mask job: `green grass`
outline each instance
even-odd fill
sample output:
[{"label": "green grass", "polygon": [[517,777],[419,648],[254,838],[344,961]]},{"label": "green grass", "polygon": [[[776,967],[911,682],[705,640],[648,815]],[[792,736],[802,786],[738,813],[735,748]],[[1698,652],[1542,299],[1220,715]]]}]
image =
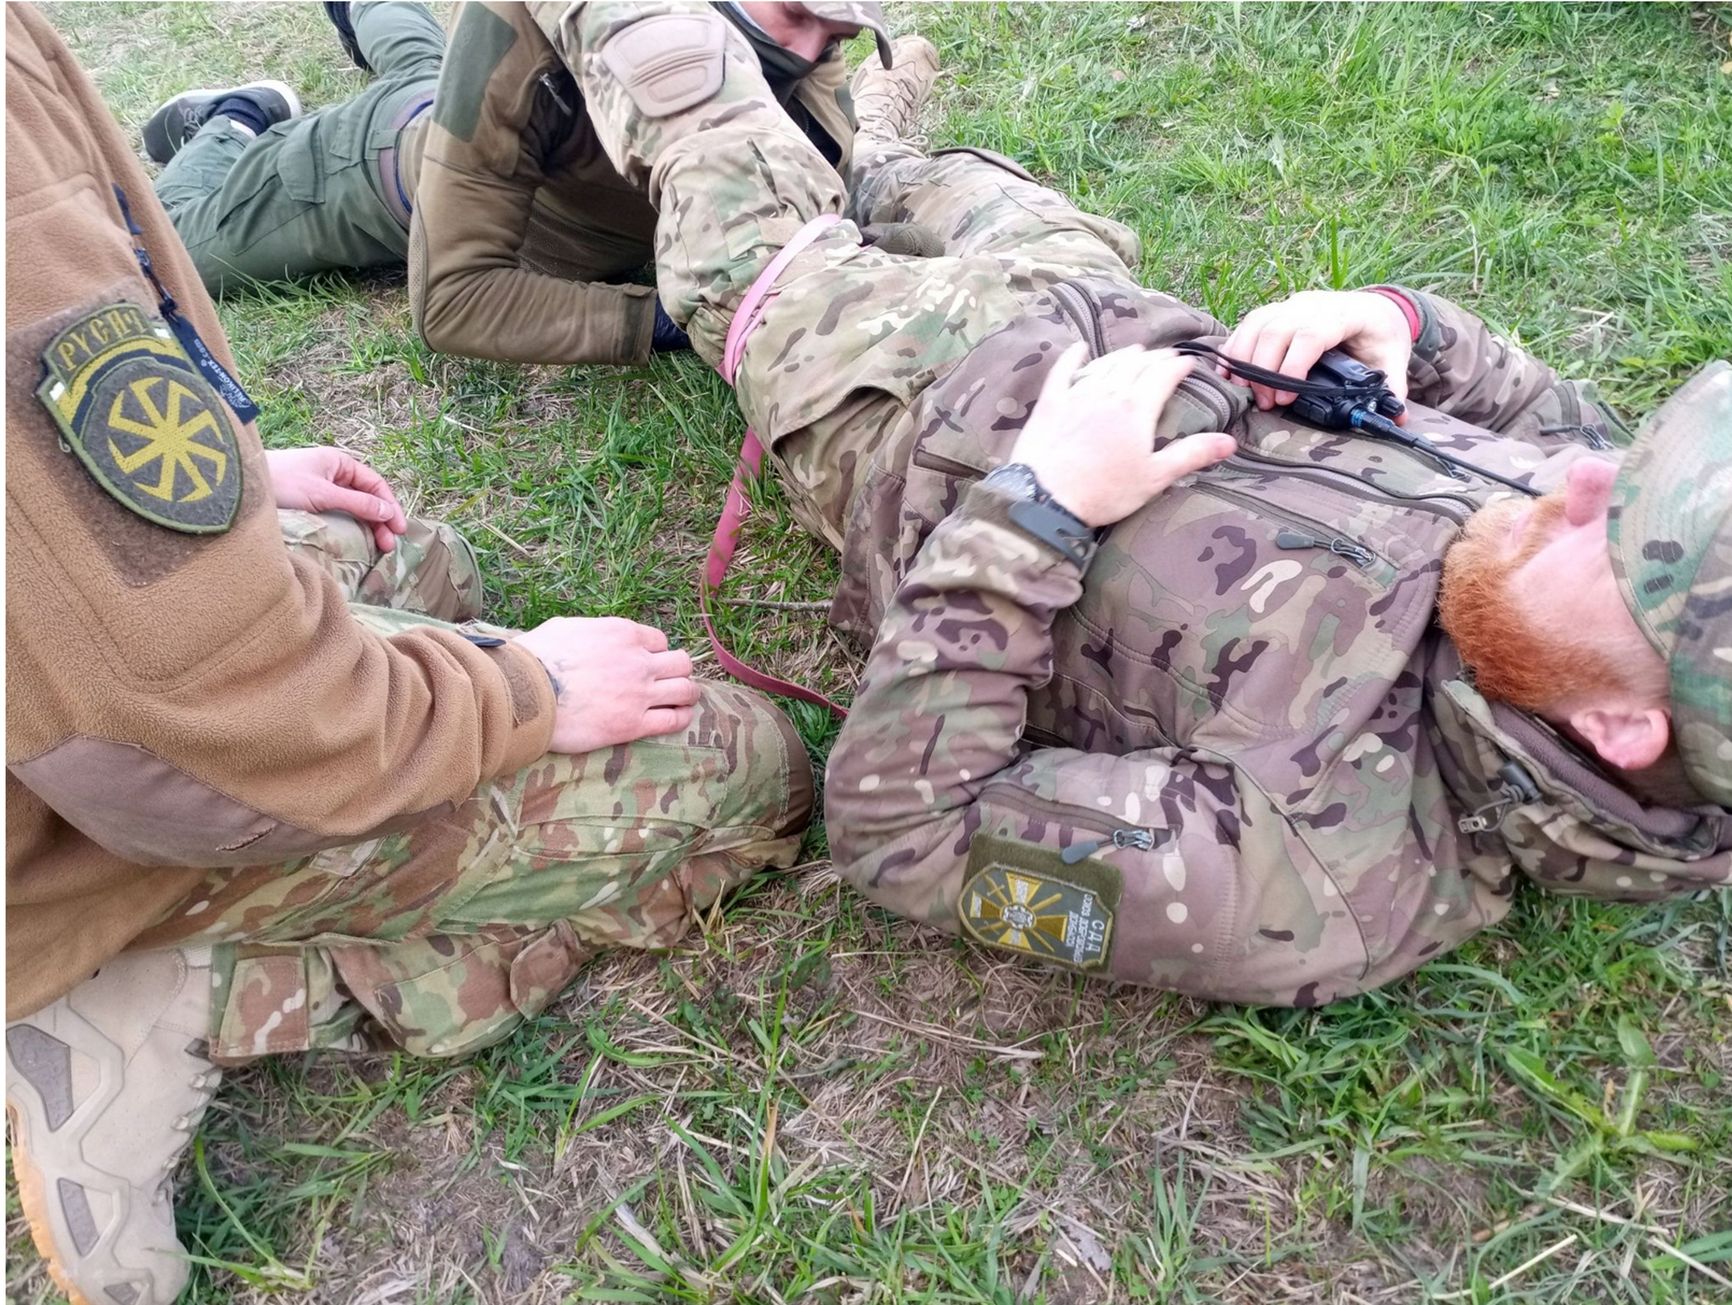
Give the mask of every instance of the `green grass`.
[{"label": "green grass", "polygon": [[[1306,1013],[1221,1008],[1019,968],[891,919],[814,872],[755,884],[675,954],[604,958],[554,1010],[507,1043],[457,1065],[392,1058],[276,1060],[230,1075],[181,1184],[182,1238],[200,1261],[194,1299],[386,1300],[1201,1301],[1727,1302],[1732,1290],[1665,1253],[1656,1238],[1732,1280],[1732,900],[1727,893],[1647,911],[1523,893],[1509,921],[1388,990]],[[1142,235],[1145,279],[1227,318],[1292,289],[1392,280],[1441,289],[1639,415],[1698,364],[1732,354],[1732,18],[1726,6],[1246,6],[898,7],[892,18],[937,40],[946,66],[930,138],[996,147]],[[369,456],[420,512],[456,520],[483,550],[495,619],[524,625],[561,612],[621,613],[659,622],[701,652],[692,587],[741,429],[723,385],[689,356],[631,369],[521,369],[432,356],[413,339],[400,276],[318,282],[230,299],[222,310],[272,445],[337,439]],[[267,68],[327,103],[359,86],[313,6],[66,5],[49,9],[130,130],[173,90]],[[799,532],[774,486],[763,489],[733,596],[815,602],[834,592],[835,560]],[[722,613],[738,651],[844,694],[859,668],[812,612],[737,607]],[[10,1297],[52,1299],[23,1237],[9,1188]],[[795,711],[819,758],[834,732],[819,713]]]}]

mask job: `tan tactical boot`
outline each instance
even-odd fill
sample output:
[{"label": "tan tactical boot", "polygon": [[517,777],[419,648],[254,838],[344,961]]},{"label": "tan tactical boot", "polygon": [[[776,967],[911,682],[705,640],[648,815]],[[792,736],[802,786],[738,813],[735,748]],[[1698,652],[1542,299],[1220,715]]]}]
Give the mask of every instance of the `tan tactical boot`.
[{"label": "tan tactical boot", "polygon": [[12,1158],[22,1204],[35,1244],[73,1305],[170,1305],[184,1288],[189,1272],[176,1234],[172,1196],[172,1172],[216,1089],[221,1072],[203,1055],[210,1008],[209,951],[138,952],[116,958],[65,997],[6,1029],[7,1070],[6,1101],[12,1124]]},{"label": "tan tactical boot", "polygon": [[886,69],[872,57],[856,71],[851,89],[860,135],[888,141],[904,140],[915,134],[920,111],[931,90],[940,68],[937,52],[931,42],[917,35],[898,36],[892,46],[894,68]]}]

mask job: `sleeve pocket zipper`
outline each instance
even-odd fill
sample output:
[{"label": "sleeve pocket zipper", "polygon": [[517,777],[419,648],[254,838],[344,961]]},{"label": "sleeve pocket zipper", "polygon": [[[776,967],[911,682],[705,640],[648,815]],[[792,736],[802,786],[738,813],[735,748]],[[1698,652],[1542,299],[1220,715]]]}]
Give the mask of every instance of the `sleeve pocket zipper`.
[{"label": "sleeve pocket zipper", "polygon": [[984,786],[979,800],[984,802],[995,792],[1007,807],[1027,815],[1042,815],[1059,824],[1098,834],[1097,840],[1074,843],[1060,851],[1061,862],[1073,866],[1098,853],[1105,855],[1131,846],[1145,852],[1153,850],[1159,837],[1170,832],[1150,827],[1139,827],[1081,808],[1032,796],[1010,784],[995,783]]}]

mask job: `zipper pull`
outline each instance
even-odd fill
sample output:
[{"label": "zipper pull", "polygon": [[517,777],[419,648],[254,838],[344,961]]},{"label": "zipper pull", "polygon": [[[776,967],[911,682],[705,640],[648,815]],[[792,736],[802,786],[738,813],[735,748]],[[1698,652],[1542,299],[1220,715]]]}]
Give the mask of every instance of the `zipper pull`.
[{"label": "zipper pull", "polygon": [[1339,536],[1326,540],[1313,537],[1293,529],[1283,529],[1276,537],[1276,546],[1284,550],[1325,549],[1363,568],[1372,562],[1374,555],[1368,550],[1350,540]]},{"label": "zipper pull", "polygon": [[1591,448],[1597,451],[1610,450],[1613,446],[1602,427],[1589,424],[1562,424],[1558,425],[1540,427],[1538,433],[1544,435],[1561,435],[1579,438]]},{"label": "zipper pull", "polygon": [[1536,802],[1540,796],[1539,788],[1521,765],[1509,761],[1499,768],[1500,783],[1492,800],[1480,806],[1472,813],[1457,820],[1458,830],[1468,834],[1494,832],[1500,828],[1509,811],[1516,806]]},{"label": "zipper pull", "polygon": [[1504,817],[1511,804],[1507,796],[1499,796],[1492,801],[1476,808],[1474,812],[1457,820],[1458,829],[1464,834],[1476,834],[1495,831],[1500,828]]},{"label": "zipper pull", "polygon": [[1471,478],[1468,472],[1442,455],[1441,451],[1434,448],[1428,444],[1421,450],[1428,454],[1444,475],[1457,482],[1468,482]]},{"label": "zipper pull", "polygon": [[567,117],[574,116],[574,111],[561,93],[552,73],[546,72],[541,75],[539,80],[542,87],[560,108]]},{"label": "zipper pull", "polygon": [[1061,861],[1067,865],[1074,865],[1098,852],[1108,856],[1114,851],[1128,847],[1134,847],[1144,851],[1151,850],[1154,844],[1154,831],[1145,828],[1115,830],[1112,835],[1089,843],[1077,844],[1067,848],[1061,853]]},{"label": "zipper pull", "polygon": [[1361,568],[1368,566],[1374,557],[1370,551],[1342,537],[1338,537],[1330,540],[1329,547],[1332,554],[1345,558]]}]

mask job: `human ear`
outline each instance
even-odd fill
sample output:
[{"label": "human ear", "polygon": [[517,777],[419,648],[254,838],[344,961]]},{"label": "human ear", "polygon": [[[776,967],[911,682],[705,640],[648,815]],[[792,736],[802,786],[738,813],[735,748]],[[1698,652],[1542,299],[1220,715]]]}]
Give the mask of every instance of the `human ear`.
[{"label": "human ear", "polygon": [[1569,726],[1591,746],[1603,761],[1616,768],[1624,770],[1641,770],[1655,764],[1664,753],[1670,738],[1669,714],[1661,708],[1636,709],[1620,708],[1587,708],[1571,713],[1568,719]]}]

